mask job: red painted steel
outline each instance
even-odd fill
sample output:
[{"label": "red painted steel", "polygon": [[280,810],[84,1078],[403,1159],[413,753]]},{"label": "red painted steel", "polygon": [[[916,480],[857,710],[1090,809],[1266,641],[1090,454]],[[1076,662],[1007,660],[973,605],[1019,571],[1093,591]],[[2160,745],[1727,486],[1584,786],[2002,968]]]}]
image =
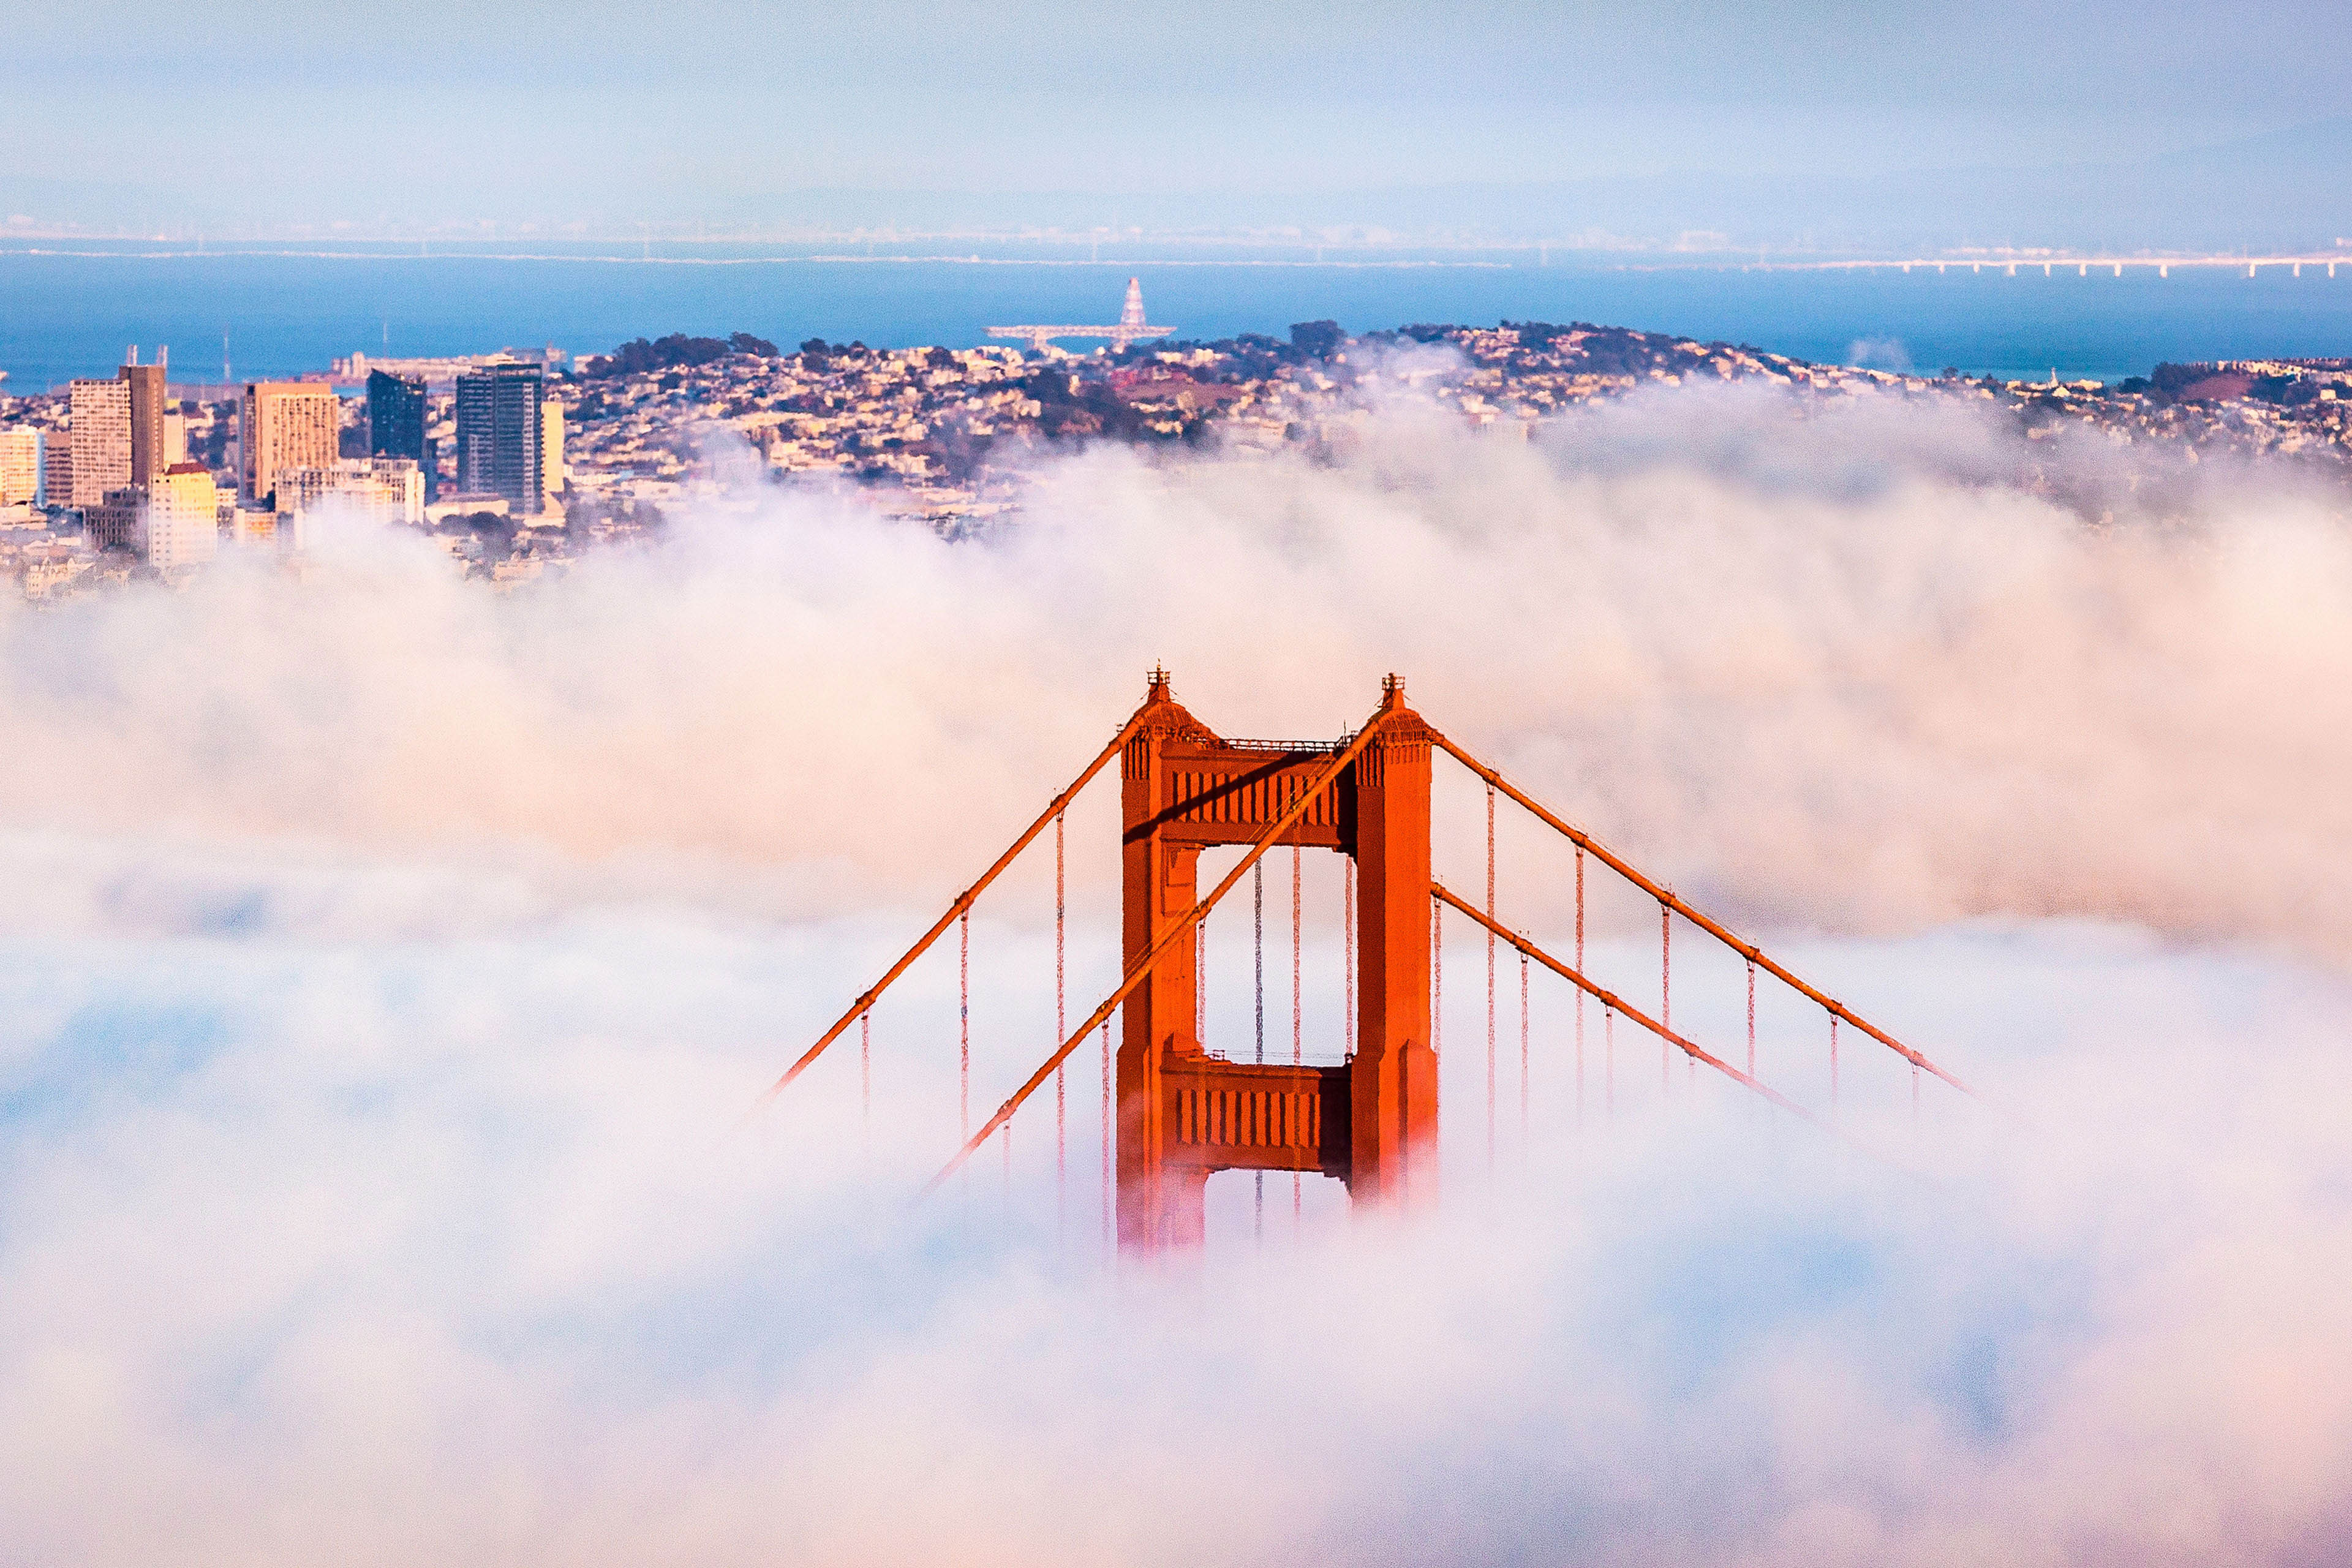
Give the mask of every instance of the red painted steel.
[{"label": "red painted steel", "polygon": [[[1140,893],[1132,882],[1123,889],[1128,912],[1138,917],[1150,938],[1139,954],[1132,949],[1120,983],[1070,1038],[1024,1082],[991,1119],[924,1187],[929,1193],[953,1174],[997,1127],[1007,1121],[1087,1034],[1134,996],[1146,996],[1172,1014],[1183,998],[1173,985],[1152,984],[1190,963],[1190,943],[1178,952],[1179,941],[1251,871],[1276,841],[1295,833],[1307,843],[1318,842],[1308,819],[1335,784],[1363,761],[1381,761],[1385,752],[1409,751],[1418,742],[1422,775],[1420,865],[1427,868],[1427,745],[1421,738],[1427,730],[1402,702],[1402,684],[1391,678],[1388,699],[1355,736],[1329,754],[1313,746],[1279,747],[1216,742],[1168,697],[1165,672],[1155,672],[1151,698],[1137,718],[1152,717],[1155,707],[1171,710],[1201,735],[1231,751],[1279,754],[1278,767],[1304,758],[1305,775],[1271,792],[1281,811],[1254,839],[1233,839],[1250,845],[1247,853],[1206,900],[1178,901],[1167,888],[1154,897],[1149,876],[1166,847],[1155,829],[1174,819],[1193,822],[1209,819],[1185,816],[1200,804],[1188,796],[1145,821],[1143,832],[1130,826],[1125,848],[1130,866],[1139,847],[1146,876]],[[1164,1156],[1169,1107],[1158,1052],[1135,1049],[1136,1070],[1151,1075],[1143,1093],[1129,1097],[1129,1049],[1139,1044],[1171,1046],[1181,1036],[1137,1032],[1137,1008],[1127,1012],[1128,1042],[1120,1049],[1118,1154],[1124,1176],[1130,1150],[1141,1144],[1154,1162]],[[1128,783],[1154,784],[1152,760],[1159,753],[1150,736],[1139,733],[1129,742]],[[1425,1106],[1431,1133],[1434,1128],[1434,1063],[1431,1061],[1425,1088],[1416,1079],[1406,1080]],[[1405,1173],[1403,1154],[1395,1152],[1386,1173],[1401,1193]],[[1122,1240],[1127,1237],[1129,1184],[1121,1180],[1119,1206]],[[1416,1125],[1409,1141],[1401,1131],[1390,1141],[1419,1150],[1424,1142]],[[1166,1245],[1157,1226],[1138,1245]],[[1403,1071],[1406,1052],[1384,1058],[1392,1070]],[[1198,848],[1182,858],[1182,870],[1191,873]],[[1157,1007],[1143,1014],[1147,1027],[1161,1016]],[[1129,1137],[1130,1110],[1139,1120],[1136,1137]],[[1147,792],[1147,800],[1165,792]]]},{"label": "red painted steel", "polygon": [[1580,850],[1588,850],[1637,888],[1827,1010],[1833,1018],[1843,1020],[1916,1066],[1965,1093],[1975,1093],[1953,1074],[1853,1013],[1842,1003],[1813,987],[1744,940],[1646,877],[1591,836],[1567,823],[1444,734],[1423,725],[1431,744],[1448,752],[1476,776],[1496,789],[1571,841]]},{"label": "red painted steel", "polygon": [[[1233,741],[1217,736],[1175,700],[1164,671],[1154,671],[1144,702],[1112,743],[906,955],[761,1097],[772,1098],[854,1021],[860,1023],[861,1090],[870,1082],[870,1012],[880,993],[951,924],[959,927],[959,1037],[964,1143],[932,1185],[936,1187],[997,1133],[1010,1178],[1010,1119],[1049,1077],[1055,1081],[1057,1194],[1066,1170],[1066,1058],[1098,1027],[1103,1031],[1102,1209],[1106,1243],[1143,1251],[1197,1245],[1202,1237],[1202,1185],[1216,1170],[1288,1171],[1314,1172],[1339,1176],[1358,1204],[1427,1202],[1436,1194],[1443,910],[1449,905],[1476,921],[1487,938],[1486,1133],[1492,1160],[1496,1065],[1496,948],[1507,942],[1522,956],[1520,1110],[1524,1131],[1531,1088],[1529,964],[1540,963],[1577,985],[1576,1079],[1580,1120],[1584,1098],[1583,997],[1603,1005],[1605,1098],[1614,1105],[1613,1019],[1621,1012],[1697,1066],[1701,1061],[1809,1121],[1818,1120],[1755,1079],[1755,971],[1760,967],[1827,1008],[1831,1018],[1831,1115],[1838,1104],[1837,1023],[1848,1021],[1911,1062],[1915,1106],[1921,1070],[1964,1089],[1953,1076],[1802,982],[1565,823],[1422,721],[1392,675],[1365,727],[1338,743]],[[1121,760],[1123,973],[1119,984],[981,1128],[969,1125],[970,913],[973,900],[1050,821],[1055,829],[1055,1008],[1057,1033],[1066,1026],[1065,806],[1114,754]],[[1292,1061],[1264,1061],[1262,881],[1258,882],[1256,1058],[1240,1063],[1209,1047],[1202,979],[1205,916],[1279,842],[1292,847]],[[1504,794],[1570,838],[1576,848],[1575,964],[1562,964],[1496,919],[1493,802]],[[1662,1005],[1655,1022],[1584,976],[1586,849],[1660,902]],[[1303,1063],[1303,848],[1329,848],[1347,857],[1342,924],[1347,960],[1346,1061],[1328,1068]],[[1748,1071],[1732,1067],[1672,1030],[1671,919],[1679,913],[1748,959]],[[1431,763],[1440,748],[1464,762],[1489,788],[1485,910],[1454,896],[1431,877]],[[1199,854],[1226,845],[1247,851],[1206,899],[1197,896]]]},{"label": "red painted steel", "polygon": [[950,908],[929,930],[893,964],[877,983],[855,1001],[847,1011],[761,1095],[752,1109],[756,1110],[769,1103],[805,1070],[855,1021],[869,1011],[877,998],[970,908],[974,900],[1066,806],[1092,778],[1124,750],[1137,721],[1131,719],[1101,752],[1047,806],[1045,811]]},{"label": "red painted steel", "polygon": [[1622,998],[1600,987],[1580,973],[1558,961],[1533,943],[1490,922],[1475,908],[1438,883],[1431,883],[1433,900],[1464,912],[1528,957],[1563,977],[1604,1005],[1604,1020],[1618,1012],[1660,1038],[1662,1045],[1682,1049],[1692,1061],[1705,1064],[1754,1091],[1780,1108],[1818,1126],[1823,1123],[1802,1107],[1626,1004]]},{"label": "red painted steel", "polygon": [[[1270,830],[1294,848],[1326,847],[1349,856],[1358,871],[1355,968],[1360,978],[1354,1058],[1339,1068],[1228,1060],[1200,1037],[1197,967],[1187,946],[1168,947],[1127,999],[1118,1063],[1118,1231],[1122,1247],[1144,1249],[1196,1245],[1202,1235],[1202,1187],[1217,1169],[1318,1171],[1340,1178],[1360,1203],[1434,1195],[1436,1070],[1431,1048],[1427,954],[1418,926],[1428,871],[1431,754],[1423,725],[1391,677],[1373,724],[1359,739],[1360,752],[1334,773],[1332,748],[1229,742],[1199,722],[1156,678],[1136,721],[1122,768],[1124,941],[1129,966],[1139,963],[1173,922],[1194,919],[1198,854],[1213,846],[1261,841]],[[1308,1145],[1197,1136],[1182,1108],[1254,1080],[1280,1081],[1283,1094],[1317,1096],[1319,1133]],[[1294,934],[1294,1047],[1303,1039]]]}]

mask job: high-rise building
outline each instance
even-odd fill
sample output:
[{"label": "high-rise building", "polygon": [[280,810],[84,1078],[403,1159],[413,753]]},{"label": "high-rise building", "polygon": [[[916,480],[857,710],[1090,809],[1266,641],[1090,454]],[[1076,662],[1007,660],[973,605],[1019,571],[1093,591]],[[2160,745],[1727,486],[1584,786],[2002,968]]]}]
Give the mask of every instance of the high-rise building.
[{"label": "high-rise building", "polygon": [[219,492],[207,469],[200,463],[183,463],[164,469],[151,487],[121,487],[108,493],[99,505],[84,509],[89,542],[98,549],[129,549],[159,573],[213,561],[217,551]]},{"label": "high-rise building", "polygon": [[211,561],[217,552],[219,489],[202,463],[184,462],[166,467],[148,490],[142,531],[142,553],[150,565],[160,572]]},{"label": "high-rise building", "polygon": [[457,487],[460,492],[502,496],[517,514],[534,515],[544,509],[544,467],[543,377],[537,365],[499,364],[478,368],[457,377],[456,387]]},{"label": "high-rise building", "polygon": [[82,507],[88,542],[94,550],[142,550],[141,530],[147,492],[135,487],[121,487],[108,492],[98,503]]},{"label": "high-rise building", "polygon": [[327,468],[281,468],[278,474],[275,508],[282,520],[298,522],[309,512],[331,503],[387,523],[422,524],[424,518],[424,479],[417,464],[407,458],[342,459]]},{"label": "high-rise building", "polygon": [[134,487],[148,488],[170,463],[165,454],[164,414],[166,396],[166,367],[162,354],[152,364],[141,365],[135,344],[128,352],[126,363],[118,369],[118,379],[127,387],[131,462],[129,483]]},{"label": "high-rise building", "polygon": [[426,384],[422,379],[406,377],[373,369],[367,376],[367,401],[371,427],[371,450],[373,457],[407,458],[424,467],[426,422]]},{"label": "high-rise building", "polygon": [[74,452],[71,504],[87,509],[107,503],[109,493],[130,486],[131,479],[131,391],[129,384],[121,380],[75,379],[69,388],[69,415]]},{"label": "high-rise building", "polygon": [[73,479],[73,447],[69,429],[44,431],[43,470],[43,504],[47,507],[67,507],[74,504]]},{"label": "high-rise building", "polygon": [[429,422],[427,384],[424,378],[371,370],[367,381],[367,398],[371,429],[371,454],[379,458],[404,458],[416,464],[422,474],[428,500],[435,486],[438,458],[426,433]]},{"label": "high-rise building", "polygon": [[340,401],[331,387],[318,383],[256,382],[245,386],[239,420],[240,489],[247,498],[259,500],[274,493],[276,470],[287,467],[329,468],[339,458]]},{"label": "high-rise building", "polygon": [[563,405],[552,399],[542,403],[542,455],[541,461],[543,488],[546,492],[559,492],[564,489],[567,478],[563,451],[565,429]]},{"label": "high-rise building", "polygon": [[32,426],[0,426],[0,506],[44,503],[44,431]]}]

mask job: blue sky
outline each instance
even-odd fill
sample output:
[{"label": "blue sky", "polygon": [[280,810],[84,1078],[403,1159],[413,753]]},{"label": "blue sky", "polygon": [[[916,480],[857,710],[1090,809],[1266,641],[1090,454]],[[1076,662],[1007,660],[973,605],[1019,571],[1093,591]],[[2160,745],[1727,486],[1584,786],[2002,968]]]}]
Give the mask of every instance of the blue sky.
[{"label": "blue sky", "polygon": [[1965,7],[1920,4],[1468,5],[952,5],[912,0],[812,6],[689,0],[655,9],[606,4],[345,7],[220,0],[162,8],[145,0],[96,0],[16,16],[0,75],[15,154],[0,192],[21,216],[58,216],[131,205],[218,222],[341,219],[382,223],[771,221],[810,189],[893,192],[914,222],[936,193],[998,199],[1007,217],[1035,216],[1039,192],[1102,198],[1091,222],[1120,217],[1248,220],[1326,193],[1428,186],[1727,175],[1838,181],[1907,170],[2114,162],[2305,126],[2338,113],[2352,17],[2329,8],[2011,0]]}]

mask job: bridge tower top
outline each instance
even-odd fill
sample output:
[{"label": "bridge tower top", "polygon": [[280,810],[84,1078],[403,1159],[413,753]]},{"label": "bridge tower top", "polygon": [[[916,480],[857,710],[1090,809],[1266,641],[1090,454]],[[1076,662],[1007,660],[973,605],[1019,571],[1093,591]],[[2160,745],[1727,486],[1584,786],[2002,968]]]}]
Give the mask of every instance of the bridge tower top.
[{"label": "bridge tower top", "polygon": [[[1118,1230],[1123,1246],[1146,1249],[1198,1243],[1202,1234],[1202,1184],[1218,1169],[1313,1171],[1340,1178],[1359,1203],[1433,1196],[1436,1178],[1436,1060],[1430,1045],[1430,739],[1393,674],[1383,681],[1378,733],[1349,761],[1339,744],[1226,740],[1177,702],[1166,669],[1154,668],[1122,758],[1122,936],[1129,969],[1160,952],[1126,1002],[1118,1066]],[[1280,841],[1346,854],[1356,862],[1359,994],[1352,1058],[1339,1068],[1233,1061],[1198,1037],[1199,951],[1196,942],[1162,940],[1192,917],[1198,897],[1198,858],[1205,847],[1254,845],[1304,803]]]}]

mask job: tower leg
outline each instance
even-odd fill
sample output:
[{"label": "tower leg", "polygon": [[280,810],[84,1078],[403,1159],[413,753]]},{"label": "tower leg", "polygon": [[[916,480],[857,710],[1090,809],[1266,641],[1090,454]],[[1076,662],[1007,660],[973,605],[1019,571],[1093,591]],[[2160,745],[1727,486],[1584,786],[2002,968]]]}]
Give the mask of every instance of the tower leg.
[{"label": "tower leg", "polygon": [[1403,705],[1402,685],[1390,685],[1383,732],[1359,758],[1356,801],[1360,994],[1357,1051],[1351,1072],[1351,1195],[1357,1202],[1426,1204],[1437,1194],[1437,1059],[1430,1046],[1431,746],[1418,717]]}]

